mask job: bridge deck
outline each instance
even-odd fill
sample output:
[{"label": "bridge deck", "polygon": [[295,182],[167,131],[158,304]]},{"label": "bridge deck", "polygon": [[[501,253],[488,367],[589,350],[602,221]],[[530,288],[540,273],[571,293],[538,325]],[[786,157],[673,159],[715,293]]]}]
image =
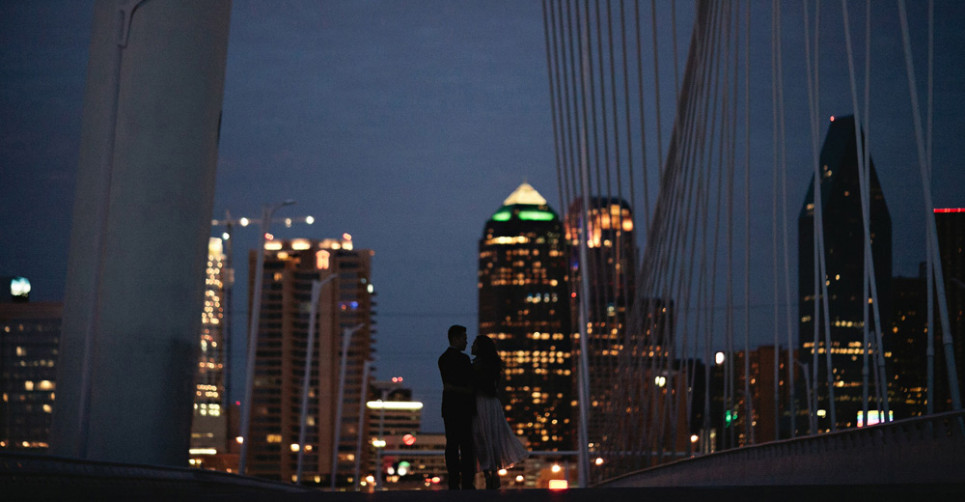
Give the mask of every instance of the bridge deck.
[{"label": "bridge deck", "polygon": [[557,491],[541,490],[458,491],[391,491],[376,493],[335,493],[305,490],[275,490],[239,486],[234,488],[200,486],[189,483],[181,485],[154,486],[149,482],[134,486],[105,479],[80,483],[53,480],[40,486],[28,486],[20,483],[8,484],[9,478],[0,483],[4,501],[74,500],[175,500],[179,501],[214,500],[282,502],[436,502],[449,501],[482,502],[499,500],[513,502],[719,502],[742,501],[819,502],[836,501],[859,502],[879,502],[921,500],[956,501],[965,499],[965,484],[936,485],[932,484],[915,485],[781,486],[729,487],[595,488]]}]

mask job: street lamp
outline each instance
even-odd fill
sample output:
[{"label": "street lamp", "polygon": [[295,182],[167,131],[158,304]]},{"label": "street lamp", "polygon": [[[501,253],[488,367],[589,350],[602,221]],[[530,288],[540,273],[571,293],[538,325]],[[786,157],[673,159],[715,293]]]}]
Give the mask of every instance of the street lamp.
[{"label": "street lamp", "polygon": [[355,462],[354,473],[354,481],[355,491],[360,491],[361,454],[362,455],[363,438],[364,420],[367,410],[363,410],[361,403],[367,394],[368,388],[368,380],[372,365],[367,362],[365,362],[363,371],[361,396],[359,408],[357,430],[357,438]]},{"label": "street lamp", "polygon": [[376,448],[375,488],[377,492],[382,489],[382,451],[386,445],[384,438],[384,427],[386,403],[390,391],[402,388],[402,384],[401,379],[397,379],[393,377],[392,381],[374,382],[373,386],[379,389],[381,393],[380,401],[377,401],[380,413],[378,439],[372,443]]},{"label": "street lamp", "polygon": [[296,478],[296,484],[300,484],[302,479],[307,421],[308,398],[316,327],[316,315],[322,286],[338,276],[334,274],[321,281],[316,280],[312,282],[311,296],[309,312],[309,324],[304,373],[303,380],[301,402],[300,430],[298,444],[299,445]]},{"label": "street lamp", "polygon": [[261,234],[259,250],[257,254],[256,273],[253,290],[253,305],[250,314],[248,347],[246,365],[246,381],[241,420],[241,435],[242,439],[239,466],[239,474],[245,474],[246,470],[247,450],[250,442],[249,437],[251,406],[253,391],[254,370],[257,346],[258,332],[258,323],[260,315],[264,269],[264,261],[266,237],[270,226],[272,214],[278,209],[282,207],[295,204],[295,200],[289,199],[272,206],[264,206],[261,224]]},{"label": "street lamp", "polygon": [[[347,362],[347,357],[350,345],[351,338],[353,334],[363,328],[365,324],[359,324],[353,327],[343,329],[342,338],[342,349],[339,380],[338,383],[338,393],[336,403],[336,413],[334,425],[334,433],[332,453],[332,467],[330,485],[332,491],[335,491],[337,470],[338,466],[338,450],[341,437],[342,421],[342,402],[344,398],[345,378]],[[362,413],[362,404],[366,390],[363,386],[361,392],[361,396],[359,402],[359,412]]]}]

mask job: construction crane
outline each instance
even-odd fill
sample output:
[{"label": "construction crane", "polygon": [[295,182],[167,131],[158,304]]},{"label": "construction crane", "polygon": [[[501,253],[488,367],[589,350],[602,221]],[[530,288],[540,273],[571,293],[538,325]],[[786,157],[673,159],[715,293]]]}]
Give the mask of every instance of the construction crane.
[{"label": "construction crane", "polygon": [[[231,316],[232,292],[234,281],[234,274],[232,252],[232,240],[234,228],[238,226],[245,228],[252,226],[260,229],[261,219],[244,217],[234,218],[227,209],[224,219],[212,219],[212,228],[219,227],[225,227],[221,237],[225,244],[224,253],[225,257],[224,272],[224,291],[223,295],[224,315],[222,323],[223,329],[223,342],[226,358],[230,358],[231,338]],[[270,223],[281,223],[287,228],[291,228],[295,224],[303,223],[311,226],[316,221],[312,215],[302,217],[288,218],[272,218]],[[222,409],[229,410],[228,400],[231,374],[230,369],[231,365],[226,363],[224,367],[224,390],[222,398]]]}]

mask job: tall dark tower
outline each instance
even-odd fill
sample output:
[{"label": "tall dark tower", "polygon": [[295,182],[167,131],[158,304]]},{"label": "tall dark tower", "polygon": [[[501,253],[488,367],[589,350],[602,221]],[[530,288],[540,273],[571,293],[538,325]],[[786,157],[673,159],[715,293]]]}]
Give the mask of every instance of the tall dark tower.
[{"label": "tall dark tower", "polygon": [[[863,307],[869,305],[863,294],[864,240],[859,183],[858,154],[853,116],[832,118],[820,155],[820,191],[823,216],[824,256],[827,268],[824,280],[827,286],[829,312],[831,349],[837,428],[857,427],[858,412],[863,410],[862,348],[864,323]],[[815,319],[814,300],[822,301],[820,287],[815,291],[814,233],[813,228],[815,189],[813,179],[799,218],[799,351],[803,364],[813,364],[814,345],[814,321],[818,322],[819,334],[817,345],[818,380],[815,389],[818,396],[818,428],[822,431],[831,429],[823,318]],[[878,291],[879,310],[883,327],[889,326],[892,252],[890,216],[872,160],[870,164],[869,205],[871,248]],[[869,364],[869,383],[874,381],[873,354]],[[874,333],[873,316],[869,315],[869,333]]]},{"label": "tall dark tower", "polygon": [[571,351],[572,346],[565,242],[562,222],[543,197],[529,184],[522,183],[487,222],[479,246],[478,288],[479,292],[479,332],[494,339],[505,366],[499,389],[505,405],[507,419],[518,435],[526,437],[532,450],[572,449],[576,422],[572,415],[576,399],[572,392],[575,374]]},{"label": "tall dark tower", "polygon": [[[615,403],[613,389],[615,383],[612,377],[617,371],[620,350],[625,336],[628,306],[632,305],[635,289],[635,276],[637,251],[631,207],[626,201],[617,198],[591,197],[587,214],[587,271],[589,296],[587,306],[588,357],[590,384],[588,438],[591,445],[600,444],[605,438],[608,420],[617,410],[625,408],[626,402]],[[571,249],[571,282],[576,293],[571,300],[573,326],[578,326],[579,297],[582,293],[579,254],[581,221],[583,217],[583,200],[578,198],[568,209],[565,222],[566,237]]]},{"label": "tall dark tower", "polygon": [[889,391],[893,399],[890,403],[896,420],[927,414],[927,368],[926,351],[928,331],[927,326],[927,286],[923,268],[920,277],[896,277],[892,278],[893,292],[893,315],[891,324],[884,342],[886,353],[892,353],[887,369]]},{"label": "tall dark tower", "polygon": [[[943,208],[934,210],[934,214],[938,240],[939,253],[942,265],[946,297],[955,364],[958,375],[958,386],[960,394],[965,387],[965,208]],[[942,345],[943,341],[937,306],[934,316],[936,326],[935,333],[935,377],[934,412],[949,411],[953,409],[946,361]]]}]

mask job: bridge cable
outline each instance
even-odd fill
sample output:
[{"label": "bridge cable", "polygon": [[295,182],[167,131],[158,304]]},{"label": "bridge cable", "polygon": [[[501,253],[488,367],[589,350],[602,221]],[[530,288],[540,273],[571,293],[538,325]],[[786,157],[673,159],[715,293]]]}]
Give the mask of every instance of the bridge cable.
[{"label": "bridge cable", "polygon": [[[863,332],[864,336],[862,347],[863,359],[863,425],[867,425],[868,415],[868,320],[868,291],[870,286],[875,328],[875,346],[880,376],[884,376],[884,361],[882,353],[881,331],[878,299],[873,258],[870,243],[871,237],[869,211],[870,199],[870,167],[868,152],[863,140],[861,114],[858,104],[857,87],[855,79],[854,58],[851,40],[848,11],[846,2],[842,0],[842,11],[852,102],[855,118],[855,138],[858,155],[859,186],[861,194],[861,207],[864,238],[862,242],[864,255],[862,311],[864,318]],[[885,391],[883,400],[884,416],[888,416],[887,394]],[[882,389],[882,380],[876,378],[876,388],[880,396]],[[866,61],[870,60],[870,54],[866,54]],[[866,81],[870,79],[867,73]]]},{"label": "bridge cable", "polygon": [[[778,140],[777,108],[776,47],[776,22],[777,8],[774,0],[772,0],[771,11],[771,73],[772,115],[772,209],[771,220],[772,252],[772,282],[774,299],[780,299],[778,270],[779,266],[778,255],[778,183],[780,167],[779,161]],[[780,412],[779,371],[780,349],[778,328],[780,320],[779,308],[780,304],[779,300],[774,303],[773,319],[774,369],[773,379],[774,383],[774,400],[775,440],[780,439]],[[795,414],[791,413],[792,421]]]},{"label": "bridge cable", "polygon": [[[556,36],[555,25],[555,10],[549,0],[542,0],[542,9],[544,32],[544,39],[550,98],[554,149],[558,196],[561,204],[565,201],[563,197],[563,172],[561,159],[563,158],[562,149],[561,126],[560,122],[562,118],[558,113],[556,85],[559,81],[558,70],[554,73],[554,60],[550,52],[556,48],[555,40]],[[548,3],[554,11],[553,13],[548,12]],[[548,15],[554,15],[553,20],[549,19]],[[550,32],[552,28],[552,42]]]},{"label": "bridge cable", "polygon": [[664,159],[662,152],[662,129],[661,124],[662,120],[661,113],[659,57],[658,41],[656,19],[656,0],[651,0],[651,27],[653,50],[654,76],[654,90],[656,114],[657,159]]},{"label": "bridge cable", "polygon": [[[819,164],[820,160],[818,145],[819,128],[818,124],[820,76],[819,68],[820,0],[815,0],[815,25],[813,47],[813,61],[810,37],[808,2],[804,0],[803,4],[804,10],[805,46],[808,91],[810,107],[812,150],[814,161],[813,201],[814,205],[814,229],[815,285],[814,294],[815,300],[813,359],[813,380],[815,384],[815,402],[817,398],[818,348],[818,318],[824,321],[825,348],[828,399],[830,411],[830,429],[836,431],[836,405],[834,395],[834,382],[830,336],[830,313],[828,303],[827,276],[823,227],[823,194]],[[824,317],[820,317],[820,307],[823,307]],[[820,306],[817,302],[818,297],[822,298]]]},{"label": "bridge cable", "polygon": [[750,44],[750,5],[749,1],[745,3],[744,44],[744,139],[745,144],[744,195],[744,228],[745,238],[744,261],[744,297],[745,301],[744,312],[744,377],[745,421],[746,441],[750,444],[755,444],[755,436],[753,426],[753,401],[750,389],[750,359],[751,355],[750,342],[750,179],[750,56],[749,48]]}]

